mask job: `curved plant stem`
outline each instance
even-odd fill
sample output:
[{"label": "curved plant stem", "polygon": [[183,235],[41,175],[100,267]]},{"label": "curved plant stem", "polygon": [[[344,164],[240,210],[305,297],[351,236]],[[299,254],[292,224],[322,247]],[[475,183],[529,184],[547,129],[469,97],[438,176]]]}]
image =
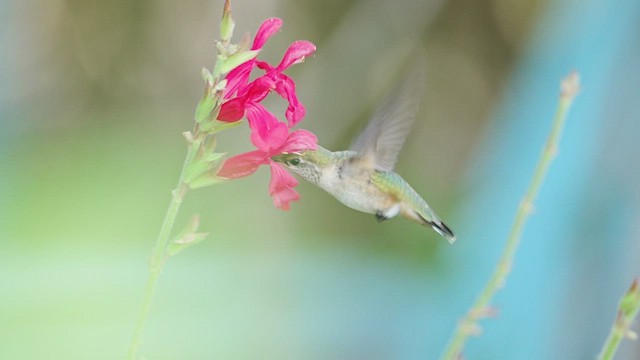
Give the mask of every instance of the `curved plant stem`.
[{"label": "curved plant stem", "polygon": [[185,159],[183,165],[176,188],[172,192],[172,197],[153,250],[149,266],[149,275],[145,289],[142,306],[136,323],[134,333],[130,345],[127,357],[128,360],[134,360],[136,356],[140,343],[143,331],[147,320],[151,304],[159,276],[165,263],[167,247],[169,241],[169,237],[173,228],[177,215],[188,188],[184,181],[185,171],[194,160],[202,141],[194,140],[190,142],[189,150]]},{"label": "curved plant stem", "polygon": [[446,349],[442,358],[448,360],[460,359],[465,343],[470,336],[478,334],[480,330],[477,321],[493,312],[489,305],[492,298],[505,283],[512,266],[524,227],[533,207],[533,203],[537,195],[551,163],[557,152],[557,148],[562,129],[572,102],[579,89],[579,81],[577,73],[572,72],[561,82],[561,93],[551,132],[548,137],[543,151],[536,167],[532,180],[526,193],[520,204],[508,239],[502,255],[493,274],[483,290],[476,299],[472,307],[458,325]]},{"label": "curved plant stem", "polygon": [[632,338],[637,338],[637,334],[628,329],[640,310],[640,279],[636,278],[629,289],[620,301],[617,314],[607,339],[598,358],[600,360],[612,360],[621,341],[626,337]]}]

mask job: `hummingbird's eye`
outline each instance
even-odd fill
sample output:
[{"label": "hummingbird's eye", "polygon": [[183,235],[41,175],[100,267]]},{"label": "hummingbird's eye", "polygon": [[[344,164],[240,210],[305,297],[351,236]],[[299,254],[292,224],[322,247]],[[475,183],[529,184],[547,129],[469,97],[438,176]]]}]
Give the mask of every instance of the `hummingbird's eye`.
[{"label": "hummingbird's eye", "polygon": [[300,161],[300,159],[296,158],[289,160],[289,165],[295,166],[299,165]]}]

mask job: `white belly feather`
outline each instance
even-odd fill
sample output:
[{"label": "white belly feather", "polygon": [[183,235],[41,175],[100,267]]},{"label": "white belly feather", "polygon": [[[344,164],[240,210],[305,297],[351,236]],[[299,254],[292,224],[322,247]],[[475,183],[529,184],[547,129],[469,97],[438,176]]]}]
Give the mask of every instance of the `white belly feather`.
[{"label": "white belly feather", "polygon": [[331,167],[324,170],[319,182],[318,186],[331,194],[338,200],[345,205],[351,208],[362,212],[374,214],[379,211],[384,211],[396,204],[390,202],[390,198],[368,182],[369,174],[364,174],[358,177],[340,178],[336,167]]}]

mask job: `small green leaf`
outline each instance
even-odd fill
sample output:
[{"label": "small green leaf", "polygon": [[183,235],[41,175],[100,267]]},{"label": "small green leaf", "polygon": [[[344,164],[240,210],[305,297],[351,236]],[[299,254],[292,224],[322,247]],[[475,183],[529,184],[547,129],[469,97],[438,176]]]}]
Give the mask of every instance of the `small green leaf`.
[{"label": "small green leaf", "polygon": [[187,234],[193,233],[197,231],[198,228],[200,223],[200,218],[199,214],[194,214],[191,218],[189,222],[187,224],[178,235],[176,240],[173,241],[178,242],[180,242],[178,240]]},{"label": "small green leaf", "polygon": [[215,136],[209,136],[202,145],[199,150],[199,156],[203,157],[203,158],[208,154],[215,152],[215,151],[217,144],[217,140]]},{"label": "small green leaf", "polygon": [[205,156],[203,160],[208,162],[211,164],[219,160],[227,154],[225,153],[218,153],[212,152],[214,153],[209,153],[209,154]]},{"label": "small green leaf", "polygon": [[219,179],[210,179],[216,177],[217,172],[221,164],[221,160],[227,153],[217,153],[213,152],[209,153],[201,154],[199,158],[192,162],[185,170],[183,181],[193,189],[214,184],[215,183],[219,182]]},{"label": "small green leaf", "polygon": [[199,215],[196,214],[179,234],[175,240],[168,245],[167,249],[167,253],[169,256],[173,256],[189,247],[190,247],[200,242],[205,239],[208,233],[198,233],[196,232],[198,228],[200,220]]},{"label": "small green leaf", "polygon": [[173,256],[186,249],[192,246],[197,244],[205,239],[208,235],[208,233],[192,233],[184,236],[184,237],[169,244],[167,248],[167,253],[169,256]]},{"label": "small green leaf", "polygon": [[218,120],[210,122],[212,125],[211,130],[211,134],[215,134],[223,131],[229,129],[234,128],[242,124],[242,122],[241,121],[229,122],[216,121]]},{"label": "small green leaf", "polygon": [[215,85],[214,90],[217,92],[222,91],[225,89],[228,82],[227,79],[223,79]]},{"label": "small green leaf", "polygon": [[240,65],[256,57],[260,50],[250,50],[248,51],[239,51],[225,59],[224,59],[222,64],[219,69],[221,76],[229,72]]},{"label": "small green leaf", "polygon": [[202,123],[209,119],[212,112],[218,105],[219,101],[218,97],[211,94],[205,94],[198,104],[195,113],[194,117],[197,123]]},{"label": "small green leaf", "polygon": [[185,171],[183,181],[191,187],[191,183],[197,178],[209,170],[211,164],[209,162],[201,160],[196,160],[189,164]]},{"label": "small green leaf", "polygon": [[190,182],[188,184],[191,189],[196,189],[210,186],[218,184],[227,181],[228,179],[211,174],[217,173],[217,169],[214,170],[211,170],[194,179]]},{"label": "small green leaf", "polygon": [[188,144],[192,144],[195,140],[191,131],[186,131],[182,133],[183,137],[184,137]]},{"label": "small green leaf", "polygon": [[202,77],[204,81],[212,84],[214,83],[214,79],[212,74],[207,68],[203,67],[201,71]]}]

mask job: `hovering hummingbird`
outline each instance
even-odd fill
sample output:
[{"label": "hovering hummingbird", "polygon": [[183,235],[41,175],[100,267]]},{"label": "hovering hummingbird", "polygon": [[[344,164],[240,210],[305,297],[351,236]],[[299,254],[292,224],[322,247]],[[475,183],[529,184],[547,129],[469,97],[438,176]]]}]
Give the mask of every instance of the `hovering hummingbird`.
[{"label": "hovering hummingbird", "polygon": [[309,150],[298,153],[285,153],[271,158],[275,161],[283,163],[291,171],[328,192],[345,205],[356,210],[373,214],[379,222],[395,217],[399,214],[422,225],[429,226],[452,243],[456,240],[456,236],[435,213],[421,196],[399,175],[393,169],[397,157],[415,119],[422,94],[424,80],[422,63],[417,65],[400,87],[386,98],[374,113],[366,128],[354,140],[349,150],[333,152],[319,146],[317,150]]}]

